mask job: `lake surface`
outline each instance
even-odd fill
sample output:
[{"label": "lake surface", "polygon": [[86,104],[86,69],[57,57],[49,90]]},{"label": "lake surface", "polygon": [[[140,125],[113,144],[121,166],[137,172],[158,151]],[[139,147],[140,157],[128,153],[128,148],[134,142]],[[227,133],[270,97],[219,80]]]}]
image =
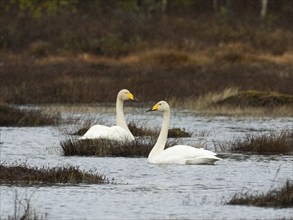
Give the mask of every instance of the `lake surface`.
[{"label": "lake surface", "polygon": [[[293,166],[293,157],[280,155],[274,156],[265,156],[233,154],[219,155],[224,158],[213,166],[207,165],[157,165],[149,164],[146,158],[133,158],[66,157],[62,156],[60,142],[65,136],[60,132],[60,128],[47,126],[23,128],[0,127],[0,154],[1,162],[11,163],[16,162],[24,162],[33,166],[61,166],[70,165],[79,166],[81,170],[97,170],[98,174],[104,174],[108,179],[113,180],[115,184],[91,185],[26,187],[16,186],[0,186],[0,218],[5,218],[9,215],[13,217],[15,204],[15,194],[20,199],[30,198],[31,207],[40,216],[47,214],[47,219],[292,219],[293,213],[292,209],[264,208],[245,206],[235,206],[225,205],[237,192],[264,193],[271,189],[280,187],[288,179],[292,180]],[[249,132],[255,132],[260,133],[292,128],[293,118],[278,118],[228,117],[224,116],[210,117],[201,116],[191,111],[174,109],[172,113],[170,127],[180,127],[193,132],[193,137],[180,139],[180,143],[185,143],[195,146],[199,145],[214,151],[214,143],[228,141],[243,137]],[[125,108],[126,120],[154,129],[161,129],[162,115],[158,113],[145,113],[145,108]],[[115,123],[115,109],[99,109],[98,115],[106,125],[111,125]],[[85,113],[64,112],[64,117],[73,116],[88,115]],[[72,129],[73,125],[62,125],[62,129]]]}]

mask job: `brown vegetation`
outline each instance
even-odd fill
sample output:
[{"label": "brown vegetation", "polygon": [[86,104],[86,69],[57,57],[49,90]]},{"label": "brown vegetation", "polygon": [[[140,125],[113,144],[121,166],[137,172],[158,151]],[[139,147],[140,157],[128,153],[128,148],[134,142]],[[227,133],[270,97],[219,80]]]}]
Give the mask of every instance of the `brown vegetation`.
[{"label": "brown vegetation", "polygon": [[78,167],[69,166],[65,167],[55,167],[51,168],[45,167],[39,168],[35,167],[31,167],[25,164],[16,164],[10,165],[0,164],[0,184],[10,184],[8,185],[14,184],[19,185],[17,184],[26,185],[39,185],[64,184],[77,184],[81,183],[90,184],[100,184],[110,182],[104,176],[95,174],[94,171],[87,172],[83,172],[78,169]]},{"label": "brown vegetation", "polygon": [[12,106],[5,104],[0,104],[0,126],[36,126],[55,125],[59,124],[61,120],[61,117],[59,113],[45,113],[40,110],[26,109],[22,109]]},{"label": "brown vegetation", "polygon": [[274,154],[286,154],[293,155],[293,130],[284,130],[280,132],[271,132],[268,134],[255,134],[249,133],[243,138],[239,138],[233,141],[226,143],[217,143],[215,147],[219,147],[222,151],[238,153],[259,154],[263,154],[267,155]]},{"label": "brown vegetation", "polygon": [[[156,142],[156,140],[152,138],[136,138],[136,140],[132,142],[128,143],[121,142],[102,139],[94,139],[78,140],[73,138],[69,138],[60,143],[63,151],[64,156],[72,156],[76,155],[81,156],[87,156],[110,157],[147,157]],[[173,145],[177,141],[172,141],[172,143],[167,141],[166,148]]]},{"label": "brown vegetation", "polygon": [[[159,135],[159,131],[153,130],[140,125],[135,124],[134,122],[130,122],[129,124],[128,122],[128,127],[131,132],[135,137],[148,136],[157,136]],[[189,132],[185,131],[185,129],[177,128],[170,128],[168,132],[168,137],[173,138],[186,137],[190,137],[193,135]],[[97,123],[88,123],[90,122],[94,122],[90,119],[86,121],[85,126],[83,126],[75,132],[71,133],[71,135],[76,135],[83,136],[92,125]]]},{"label": "brown vegetation", "polygon": [[[148,13],[135,4],[141,1],[124,1],[123,5],[114,1],[110,3],[96,1],[68,2],[62,6],[54,1],[47,1],[42,5],[29,0],[34,7],[22,8],[17,6],[17,2],[8,4],[4,0],[0,22],[1,33],[0,46],[3,50],[0,54],[0,99],[8,103],[20,104],[65,103],[75,103],[111,102],[121,88],[129,88],[143,102],[158,100],[173,100],[179,103],[189,102],[210,93],[219,93],[228,88],[235,87],[239,88],[239,95],[225,102],[234,105],[240,99],[247,99],[246,104],[255,108],[253,99],[247,91],[265,91],[293,95],[292,55],[291,50],[292,40],[291,16],[291,4],[285,1],[275,3],[269,6],[273,15],[260,20],[257,12],[259,5],[242,10],[242,5],[253,4],[240,1],[229,6],[238,15],[240,11],[251,16],[236,16],[232,13],[216,12],[210,1],[189,1],[188,7],[181,1],[168,1],[168,9],[164,17]],[[267,100],[262,97],[262,101],[257,101],[257,105],[272,105],[272,99]],[[282,107],[284,102],[278,97],[273,99],[273,104]],[[56,13],[49,14],[49,8],[55,5]],[[278,11],[273,5],[279,5]],[[195,104],[189,107],[196,108]],[[201,8],[205,4],[205,10]]]},{"label": "brown vegetation", "polygon": [[227,204],[232,205],[248,205],[264,207],[269,207],[288,208],[293,207],[293,185],[292,181],[288,180],[287,180],[285,184],[279,189],[271,190],[265,194],[257,195],[253,195],[246,193],[244,195],[236,194],[233,197]]}]

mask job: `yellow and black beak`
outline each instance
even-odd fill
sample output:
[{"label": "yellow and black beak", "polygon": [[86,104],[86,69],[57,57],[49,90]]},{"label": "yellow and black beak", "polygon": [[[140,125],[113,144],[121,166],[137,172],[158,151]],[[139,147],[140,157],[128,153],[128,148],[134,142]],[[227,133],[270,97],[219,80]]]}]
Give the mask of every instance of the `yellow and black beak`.
[{"label": "yellow and black beak", "polygon": [[159,106],[158,102],[157,104],[156,104],[151,108],[147,110],[147,112],[152,111],[157,111]]},{"label": "yellow and black beak", "polygon": [[135,98],[133,94],[129,92],[128,95],[129,100],[138,101],[139,101],[139,100]]}]

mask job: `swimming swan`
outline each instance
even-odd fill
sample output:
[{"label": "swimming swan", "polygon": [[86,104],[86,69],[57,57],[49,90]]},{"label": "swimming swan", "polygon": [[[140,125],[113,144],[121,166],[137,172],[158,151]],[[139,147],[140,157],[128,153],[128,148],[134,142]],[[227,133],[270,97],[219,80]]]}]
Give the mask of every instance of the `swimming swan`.
[{"label": "swimming swan", "polygon": [[168,148],[164,150],[167,139],[169,123],[170,115],[170,107],[166,101],[160,101],[150,109],[147,111],[159,111],[163,112],[163,122],[161,130],[157,141],[155,145],[151,151],[148,156],[148,160],[150,163],[161,164],[214,164],[214,162],[221,159],[215,156],[215,153],[201,148],[200,149],[185,145],[178,145]]},{"label": "swimming swan", "polygon": [[135,139],[128,127],[124,118],[123,107],[124,101],[127,100],[136,100],[131,92],[126,89],[122,89],[118,94],[117,96],[116,105],[116,126],[109,127],[101,125],[95,125],[93,126],[81,137],[78,139],[103,139],[119,141],[124,141],[129,142],[134,140]]}]

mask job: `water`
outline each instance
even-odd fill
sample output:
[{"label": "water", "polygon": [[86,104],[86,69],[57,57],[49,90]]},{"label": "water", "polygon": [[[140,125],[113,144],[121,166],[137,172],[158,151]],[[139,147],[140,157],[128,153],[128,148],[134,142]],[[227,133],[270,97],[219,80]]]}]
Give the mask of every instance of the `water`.
[{"label": "water", "polygon": [[[47,219],[292,219],[293,214],[292,209],[263,208],[243,206],[230,206],[224,204],[231,199],[235,193],[247,192],[256,193],[264,193],[273,188],[278,188],[288,179],[292,179],[293,167],[293,156],[270,156],[222,155],[224,159],[213,166],[159,165],[148,164],[146,158],[114,158],[82,157],[63,157],[59,142],[64,136],[56,127],[18,128],[1,127],[0,134],[1,160],[9,163],[22,162],[35,166],[54,166],[75,165],[86,171],[96,168],[99,174],[105,174],[110,180],[114,179],[114,184],[96,185],[54,186],[31,187],[11,186],[0,186],[1,198],[0,217],[4,218],[9,215],[13,216],[15,193],[20,198],[30,198],[31,206],[39,215],[47,214]],[[179,141],[195,145],[199,142],[203,143],[207,149],[214,150],[213,141],[227,141],[243,136],[248,132],[265,132],[292,128],[293,118],[258,118],[236,117],[202,117],[193,112],[173,110],[170,123],[171,127],[181,127],[194,133],[193,138],[184,138]],[[126,109],[127,121],[134,121],[151,128],[161,129],[162,114],[145,113],[140,109],[131,109]],[[105,111],[101,116],[106,124],[110,125],[115,122],[115,111]]]}]

